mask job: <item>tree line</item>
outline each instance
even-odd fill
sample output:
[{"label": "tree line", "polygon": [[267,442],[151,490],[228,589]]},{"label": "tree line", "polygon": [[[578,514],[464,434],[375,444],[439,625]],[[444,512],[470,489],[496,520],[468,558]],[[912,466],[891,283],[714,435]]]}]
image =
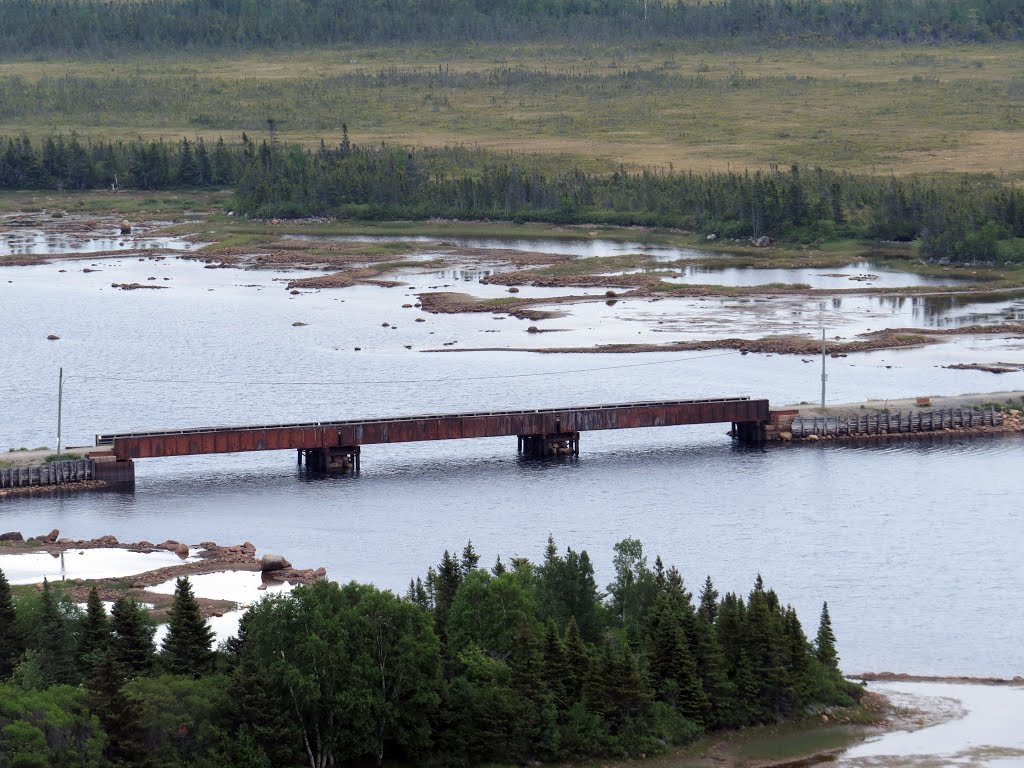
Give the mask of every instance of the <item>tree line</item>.
[{"label": "tree line", "polygon": [[709,576],[696,599],[674,567],[650,566],[639,541],[628,538],[615,546],[615,578],[605,592],[598,588],[589,555],[549,543],[541,563],[519,558],[484,569],[471,543],[412,581],[404,598],[368,585],[321,582],[262,599],[243,615],[238,636],[215,650],[187,579],[178,579],[167,636],[156,654],[148,613],[130,598],[118,598],[108,616],[94,588],[84,612],[55,584],[15,596],[0,571],[0,764],[20,768],[133,766],[320,767],[368,762],[452,766],[654,754],[718,730],[816,715],[826,707],[854,705],[861,689],[841,677],[827,603],[823,606],[815,639],[809,642],[795,612],[758,578],[748,596],[719,595]]},{"label": "tree line", "polygon": [[768,238],[812,244],[837,238],[859,238],[877,241],[917,241],[923,258],[944,263],[1004,263],[1024,261],[1024,210],[1017,187],[991,174],[875,176],[796,167],[763,170],[697,173],[665,170],[616,171],[604,174],[553,168],[545,158],[525,154],[501,153],[458,146],[409,149],[384,145],[363,147],[350,142],[344,125],[341,143],[310,148],[273,141],[255,141],[243,133],[240,142],[216,141],[211,148],[202,140],[98,142],[57,134],[34,144],[27,136],[0,137],[0,189],[95,189],[233,186],[237,212],[254,217],[296,217],[324,215],[364,219],[425,219],[434,217],[683,228],[729,238]]},{"label": "tree line", "polygon": [[108,52],[112,50],[253,49],[360,43],[538,40],[676,39],[741,38],[763,44],[845,41],[868,39],[914,41],[1020,39],[1024,28],[1024,10],[1016,0],[975,0],[968,5],[957,0],[712,0],[701,4],[668,0],[484,0],[270,0],[146,0],[130,3],[111,3],[100,0],[5,0],[0,28],[0,53],[78,52]]}]

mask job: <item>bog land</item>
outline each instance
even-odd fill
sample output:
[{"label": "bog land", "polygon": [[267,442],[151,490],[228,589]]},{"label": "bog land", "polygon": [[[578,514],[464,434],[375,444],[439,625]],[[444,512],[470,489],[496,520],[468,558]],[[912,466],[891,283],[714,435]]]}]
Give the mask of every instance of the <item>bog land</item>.
[{"label": "bog land", "polygon": [[324,48],[261,53],[125,54],[115,58],[9,58],[0,64],[0,134],[40,137],[69,130],[90,138],[233,137],[243,131],[266,139],[270,119],[279,139],[304,143],[337,142],[346,123],[353,142],[427,146],[458,144],[542,154],[554,167],[606,172],[618,166],[700,171],[787,166],[792,163],[875,174],[931,172],[994,172],[1018,179],[1024,172],[1024,46],[1021,42],[922,45],[879,42],[826,47],[767,47],[732,38],[708,43],[681,40],[616,43],[483,43]]}]

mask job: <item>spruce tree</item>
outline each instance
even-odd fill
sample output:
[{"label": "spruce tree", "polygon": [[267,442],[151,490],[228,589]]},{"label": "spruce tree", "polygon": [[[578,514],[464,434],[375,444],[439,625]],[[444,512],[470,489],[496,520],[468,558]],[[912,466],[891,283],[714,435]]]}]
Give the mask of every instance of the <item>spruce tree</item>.
[{"label": "spruce tree", "polygon": [[571,673],[566,657],[565,647],[559,635],[557,626],[553,620],[549,620],[546,626],[542,656],[542,672],[545,685],[553,697],[558,709],[562,711],[568,709],[567,700],[567,686]]},{"label": "spruce tree", "polygon": [[68,683],[72,678],[71,647],[71,636],[61,611],[59,601],[48,581],[44,578],[41,600],[41,609],[39,633],[39,664],[43,677],[50,685]]},{"label": "spruce tree", "polygon": [[682,626],[682,607],[673,604],[673,597],[664,592],[658,597],[652,616],[652,627],[649,642],[650,669],[651,685],[660,698],[691,720],[701,725],[707,722],[709,711],[709,702],[698,673],[696,664]]},{"label": "spruce tree", "polygon": [[810,648],[795,609],[787,605],[784,620],[786,639],[786,667],[789,696],[792,706],[789,714],[808,703],[811,697],[812,683],[810,676]]},{"label": "spruce tree", "polygon": [[699,596],[699,602],[698,613],[708,624],[713,625],[717,617],[718,601],[719,594],[714,587],[710,575],[708,575]]},{"label": "spruce tree", "polygon": [[464,578],[469,575],[472,571],[476,570],[479,564],[480,557],[476,552],[471,541],[468,541],[462,553],[461,566],[462,577]]},{"label": "spruce tree", "polygon": [[0,570],[0,681],[7,679],[11,674],[23,649],[23,644],[16,630],[15,619],[16,614],[10,586],[2,570]]},{"label": "spruce tree", "polygon": [[188,576],[177,579],[173,603],[171,608],[167,634],[162,643],[163,660],[166,667],[172,674],[187,675],[198,677],[212,669],[214,657],[211,647],[215,635],[202,615],[198,602],[193,594]]},{"label": "spruce tree", "polygon": [[103,754],[112,765],[139,768],[152,765],[142,740],[143,729],[138,705],[131,699],[124,695],[125,671],[115,660],[113,652],[108,652],[97,665],[92,676],[87,682],[89,693],[89,708],[98,718],[109,740]]},{"label": "spruce tree", "polygon": [[109,649],[111,634],[110,623],[96,587],[92,587],[88,595],[86,612],[80,623],[77,658],[80,673],[87,677],[91,676],[93,669],[106,655]]},{"label": "spruce tree", "polygon": [[149,622],[145,610],[134,599],[123,596],[116,600],[112,608],[111,623],[112,634],[111,643],[111,650],[114,660],[128,676],[148,673],[152,669],[155,652],[153,642],[154,628]]},{"label": "spruce tree", "polygon": [[585,683],[590,669],[590,655],[575,619],[570,617],[565,635],[565,659],[569,674],[565,686],[568,703],[575,703],[581,700],[583,696]]},{"label": "spruce tree", "polygon": [[835,646],[835,638],[832,628],[827,602],[823,602],[822,610],[815,645],[816,656],[823,666],[830,670],[838,670],[839,659]]},{"label": "spruce tree", "polygon": [[702,685],[710,704],[708,719],[708,727],[725,727],[729,720],[735,689],[727,675],[725,658],[714,627],[708,623],[702,614],[697,614],[694,624],[695,632],[694,655]]},{"label": "spruce tree", "polygon": [[[435,622],[439,636],[444,643],[447,637],[446,630],[448,617],[457,592],[463,580],[462,566],[459,560],[445,549],[442,560],[433,576]],[[428,572],[428,578],[432,575]]]}]

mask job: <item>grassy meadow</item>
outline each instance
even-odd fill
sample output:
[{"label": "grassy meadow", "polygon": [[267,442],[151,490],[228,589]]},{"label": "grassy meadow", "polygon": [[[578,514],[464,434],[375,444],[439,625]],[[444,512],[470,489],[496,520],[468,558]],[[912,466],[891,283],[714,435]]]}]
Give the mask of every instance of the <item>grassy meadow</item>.
[{"label": "grassy meadow", "polygon": [[274,118],[280,137],[303,142],[337,141],[346,122],[353,141],[427,145],[459,143],[551,155],[553,167],[574,164],[596,172],[617,166],[717,170],[799,164],[884,174],[937,171],[998,172],[1024,179],[1024,48],[1022,44],[911,46],[879,43],[827,48],[750,48],[737,41],[729,48],[702,47],[683,42],[618,45],[470,44],[464,47],[427,46],[323,49],[261,55],[200,55],[109,60],[7,60],[0,63],[0,133],[40,136],[58,129],[92,137],[213,137],[243,132],[266,137],[268,117]]}]

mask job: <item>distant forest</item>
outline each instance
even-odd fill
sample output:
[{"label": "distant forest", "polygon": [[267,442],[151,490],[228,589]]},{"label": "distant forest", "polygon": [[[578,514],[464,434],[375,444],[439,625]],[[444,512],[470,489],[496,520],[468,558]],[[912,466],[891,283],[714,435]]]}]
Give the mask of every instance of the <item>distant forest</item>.
[{"label": "distant forest", "polygon": [[124,2],[99,0],[4,0],[0,8],[0,53],[79,52],[108,53],[117,50],[238,49],[281,48],[349,43],[515,41],[567,38],[579,40],[624,39],[695,39],[734,37],[762,44],[817,41],[891,40],[910,41],[1021,39],[1024,35],[1024,5],[1018,0],[795,0],[713,0],[693,3],[680,0],[367,0],[147,0]]},{"label": "distant forest", "polygon": [[234,187],[236,212],[261,218],[324,215],[370,220],[446,218],[672,227],[736,238],[768,237],[789,242],[816,243],[843,237],[885,241],[918,241],[923,258],[952,263],[1024,263],[1024,201],[1016,187],[992,175],[869,176],[794,166],[763,171],[694,173],[620,170],[607,174],[550,170],[538,156],[456,147],[412,149],[382,145],[358,146],[344,138],[340,144],[311,149],[292,144],[254,141],[243,133],[241,142],[163,141],[94,142],[71,136],[52,136],[35,144],[27,137],[0,137],[0,189],[144,189]]}]

